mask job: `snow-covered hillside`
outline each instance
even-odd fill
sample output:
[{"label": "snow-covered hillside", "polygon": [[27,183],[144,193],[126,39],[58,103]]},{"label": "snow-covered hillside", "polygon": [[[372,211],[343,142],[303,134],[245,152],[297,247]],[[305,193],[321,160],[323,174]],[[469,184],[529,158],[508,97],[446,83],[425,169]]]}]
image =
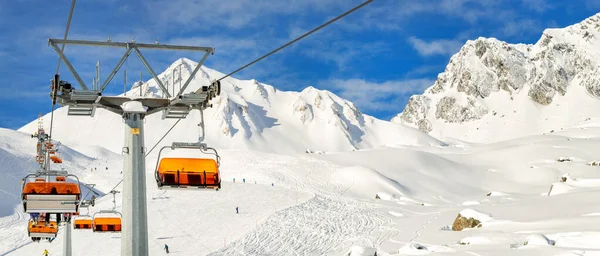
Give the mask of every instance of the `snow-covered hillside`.
[{"label": "snow-covered hillside", "polygon": [[[37,139],[31,137],[31,134],[0,128],[0,162],[2,178],[0,182],[0,238],[0,253],[26,243],[29,239],[26,230],[26,222],[28,218],[23,212],[21,201],[21,181],[26,175],[34,173],[40,168],[35,161]],[[89,147],[85,150],[85,154],[59,143],[57,147],[59,155],[65,161],[61,164],[52,164],[51,168],[58,171],[63,168],[78,177],[82,183],[93,183],[98,179],[104,180],[100,184],[96,184],[97,193],[103,195],[102,191],[110,191],[110,183],[117,184],[122,164],[122,157],[113,153],[109,153],[104,149]],[[88,192],[87,187],[81,187],[85,196]],[[98,168],[94,173],[91,168]]]},{"label": "snow-covered hillside", "polygon": [[491,38],[480,38],[468,41],[451,59],[444,72],[440,74],[433,86],[427,89],[423,95],[412,96],[403,112],[396,116],[392,121],[415,127],[438,138],[451,137],[473,142],[493,142],[528,135],[547,133],[583,124],[591,120],[596,121],[600,116],[595,110],[600,107],[600,39],[600,13],[577,24],[561,29],[546,29],[538,42],[534,45],[510,44]]},{"label": "snow-covered hillside", "polygon": [[[247,149],[283,153],[303,153],[308,149],[316,151],[350,151],[356,149],[377,147],[388,143],[411,145],[443,145],[441,142],[412,128],[377,119],[360,112],[353,103],[343,99],[328,91],[320,90],[310,86],[299,92],[280,91],[269,85],[253,80],[240,80],[230,77],[222,80],[222,94],[212,101],[213,107],[205,112],[207,135],[206,141],[213,147]],[[123,141],[123,123],[121,117],[110,112],[99,109],[93,118],[67,116],[67,107],[55,110],[53,137],[69,145],[98,145],[120,153]],[[165,143],[171,140],[195,141],[198,135],[199,111],[194,111],[186,119],[181,121],[166,139]],[[179,90],[179,67],[183,62],[181,75],[184,83],[198,63],[184,58],[175,62],[158,77],[172,93],[173,83],[173,72],[175,68],[175,91]],[[151,147],[173,124],[176,120],[161,120],[160,113],[147,117],[145,125],[147,146]],[[222,77],[222,73],[203,66],[185,92],[195,91],[203,85],[208,85],[212,80]],[[145,97],[160,97],[162,93],[154,80],[142,84],[136,83],[126,95],[139,98],[140,92]],[[36,128],[36,122],[32,122],[18,130],[32,133]],[[50,114],[43,116],[46,123],[50,122]]]},{"label": "snow-covered hillside", "polygon": [[[248,150],[221,150],[224,185],[222,191],[159,191],[151,178],[147,180],[150,255],[163,255],[162,247],[168,243],[172,253],[180,255],[341,255],[406,255],[420,255],[442,252],[448,255],[591,255],[600,253],[597,241],[600,237],[600,228],[597,224],[600,211],[596,198],[600,195],[600,175],[593,163],[600,160],[595,153],[600,149],[600,123],[591,126],[485,145],[467,143],[455,140],[450,147],[396,145],[388,147],[345,152],[288,156]],[[53,243],[29,243],[26,233],[26,219],[14,205],[15,214],[0,219],[0,253],[6,252],[10,255],[34,255],[48,249],[52,255],[62,255],[62,231]],[[74,255],[119,255],[120,233],[101,234],[76,229],[73,233]],[[110,172],[75,170],[86,181],[108,190],[119,180],[119,173],[110,166]],[[95,147],[78,147],[78,153],[94,155],[95,163],[86,162],[91,157],[71,158],[76,164],[120,163],[119,156]],[[449,230],[458,213],[480,219],[482,227],[457,231]],[[1,148],[8,149],[29,143],[27,134],[7,131],[1,139]],[[31,160],[26,159],[29,151],[23,150],[23,160],[15,153],[0,156],[0,161],[22,165]],[[99,199],[91,213],[113,207],[111,195]],[[148,157],[147,174],[152,175],[156,158]],[[18,189],[3,184],[10,192],[17,195]],[[117,194],[117,210],[121,209],[121,194]],[[234,213],[237,206],[241,213]]]}]

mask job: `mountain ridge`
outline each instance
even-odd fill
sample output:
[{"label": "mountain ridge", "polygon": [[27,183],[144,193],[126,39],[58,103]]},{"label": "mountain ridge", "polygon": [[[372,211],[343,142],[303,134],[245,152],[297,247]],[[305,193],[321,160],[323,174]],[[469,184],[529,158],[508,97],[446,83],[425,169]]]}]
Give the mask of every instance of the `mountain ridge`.
[{"label": "mountain ridge", "polygon": [[[584,108],[599,108],[600,90],[600,50],[597,46],[600,42],[600,12],[576,24],[563,28],[546,29],[536,44],[510,44],[494,38],[479,38],[467,41],[460,51],[452,56],[444,72],[440,73],[433,85],[422,94],[412,96],[404,110],[390,121],[419,129],[437,138],[452,137],[474,142],[489,142],[542,133],[563,128],[577,126],[589,120],[600,116]],[[500,127],[511,126],[510,131],[500,134]],[[498,120],[497,116],[499,112],[504,120]],[[519,115],[522,110],[529,115]],[[574,112],[577,118],[570,117]],[[532,122],[539,118],[541,122]]]},{"label": "mountain ridge", "polygon": [[[307,151],[347,151],[378,147],[387,144],[422,145],[444,145],[444,143],[413,128],[377,119],[363,113],[351,102],[341,98],[328,90],[321,90],[308,86],[299,92],[278,90],[271,85],[261,83],[254,79],[244,80],[229,77],[221,81],[221,95],[212,100],[213,107],[203,111],[206,122],[206,142],[216,147],[246,149],[278,153],[303,153]],[[104,146],[114,152],[119,153],[122,147],[123,128],[119,116],[101,109],[97,110],[94,118],[66,116],[66,106],[55,110],[53,138],[68,144],[75,144]],[[179,80],[186,80],[197,63],[185,58],[176,61],[158,76],[171,93],[174,88],[177,92]],[[160,145],[167,145],[171,141],[197,141],[198,134],[197,125],[200,117],[198,111],[192,111],[189,116],[178,125]],[[146,117],[146,147],[152,146],[168,129],[176,120],[160,120],[160,113]],[[135,83],[132,88],[120,96],[127,95],[133,98],[144,97],[162,97],[163,93],[153,79],[142,83]],[[222,76],[221,72],[203,66],[187,88],[185,92],[192,92]],[[36,120],[18,129],[29,133],[35,129]],[[176,70],[182,63],[181,78]],[[42,118],[49,123],[49,113]],[[116,135],[120,139],[111,139]]]}]

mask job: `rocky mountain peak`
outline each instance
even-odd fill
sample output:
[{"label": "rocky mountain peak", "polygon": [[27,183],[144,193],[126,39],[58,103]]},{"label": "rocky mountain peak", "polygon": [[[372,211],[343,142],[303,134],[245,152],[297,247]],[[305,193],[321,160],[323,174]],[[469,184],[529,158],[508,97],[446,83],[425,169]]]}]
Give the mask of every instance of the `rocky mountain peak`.
[{"label": "rocky mountain peak", "polygon": [[446,124],[461,124],[480,121],[510,105],[522,105],[521,98],[537,105],[539,109],[549,106],[559,97],[564,97],[577,88],[583,88],[589,96],[600,98],[600,39],[600,13],[577,24],[561,29],[546,29],[536,44],[532,45],[522,44],[511,44],[492,38],[479,38],[467,41],[457,54],[452,56],[444,72],[440,73],[434,84],[421,95],[412,96],[403,112],[394,117],[391,121],[405,124],[429,133],[437,128],[441,131]]}]

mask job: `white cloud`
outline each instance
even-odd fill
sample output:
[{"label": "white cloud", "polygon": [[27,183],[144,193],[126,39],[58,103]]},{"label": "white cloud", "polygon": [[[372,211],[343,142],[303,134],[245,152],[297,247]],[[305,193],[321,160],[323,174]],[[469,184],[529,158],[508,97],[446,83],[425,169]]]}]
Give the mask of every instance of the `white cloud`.
[{"label": "white cloud", "polygon": [[545,0],[521,0],[523,5],[530,9],[541,13],[554,7],[552,5]]},{"label": "white cloud", "polygon": [[227,55],[234,54],[238,51],[245,51],[249,50],[256,49],[257,45],[257,41],[250,39],[244,39],[229,37],[181,37],[177,38],[172,38],[164,42],[164,44],[187,45],[194,46],[198,46],[215,47],[215,54],[223,55]]},{"label": "white cloud", "polygon": [[599,11],[597,10],[600,9],[600,2],[597,0],[586,0],[586,2],[585,3],[587,8],[595,11]]},{"label": "white cloud", "polygon": [[395,111],[400,111],[404,106],[398,104],[406,97],[418,93],[422,93],[427,88],[433,85],[434,81],[430,79],[422,79],[400,80],[386,81],[381,83],[366,81],[362,79],[350,79],[346,80],[336,79],[322,81],[319,83],[320,87],[326,88],[330,88],[334,91],[341,97],[349,100],[356,104],[362,111],[378,111],[382,110]]},{"label": "white cloud", "polygon": [[35,100],[33,99],[42,100],[47,100],[50,102],[50,96],[49,82],[48,85],[40,86],[35,87],[24,90],[22,88],[18,88],[18,89],[13,86],[4,87],[0,88],[0,100],[11,100],[18,99]]},{"label": "white cloud", "polygon": [[459,51],[462,46],[464,42],[456,40],[441,39],[433,40],[429,42],[412,36],[408,40],[411,45],[423,56],[442,55],[450,55],[454,54]]},{"label": "white cloud", "polygon": [[[156,25],[165,30],[173,30],[175,24],[179,30],[190,31],[207,31],[219,27],[237,30],[252,28],[268,29],[272,26],[277,26],[271,16],[283,16],[294,19],[311,21],[316,25],[332,18],[365,1],[363,0],[349,0],[345,1],[327,0],[296,0],[292,1],[270,0],[230,0],[226,1],[216,0],[190,1],[186,0],[149,0],[144,3],[148,13]],[[473,24],[481,20],[504,20],[514,17],[514,11],[504,7],[504,2],[495,0],[447,0],[405,1],[392,0],[388,1],[375,1],[331,25],[340,29],[350,31],[361,31],[366,29],[389,30],[400,30],[404,21],[422,14],[436,14],[461,19]],[[544,1],[542,0],[522,0],[526,1]]]},{"label": "white cloud", "polygon": [[329,42],[326,40],[316,40],[310,42],[309,47],[304,47],[302,53],[314,58],[327,61],[334,62],[339,70],[344,70],[349,62],[359,62],[373,57],[387,51],[391,51],[391,48],[388,43],[382,41],[372,42],[363,42],[345,41]]},{"label": "white cloud", "polygon": [[416,77],[421,77],[427,74],[440,73],[444,71],[445,64],[444,62],[444,65],[427,65],[418,67],[411,70],[405,73],[404,76],[405,78]]},{"label": "white cloud", "polygon": [[541,34],[542,29],[541,24],[537,21],[529,19],[521,19],[523,20],[513,21],[506,23],[502,29],[502,33],[507,36],[514,36],[527,34],[536,33]]},{"label": "white cloud", "polygon": [[[358,2],[355,0],[342,2],[331,0],[313,0],[291,1],[269,0],[233,0],[229,1],[213,0],[194,1],[182,0],[173,0],[169,1],[153,0],[146,3],[149,15],[156,15],[160,22],[164,22],[185,25],[193,25],[197,27],[203,26],[207,28],[223,25],[230,28],[253,27],[256,19],[260,19],[268,15],[278,14],[283,15],[292,14],[296,14],[305,10],[318,11],[330,10],[330,9],[348,5],[348,2]],[[155,10],[161,10],[156,13]]]}]

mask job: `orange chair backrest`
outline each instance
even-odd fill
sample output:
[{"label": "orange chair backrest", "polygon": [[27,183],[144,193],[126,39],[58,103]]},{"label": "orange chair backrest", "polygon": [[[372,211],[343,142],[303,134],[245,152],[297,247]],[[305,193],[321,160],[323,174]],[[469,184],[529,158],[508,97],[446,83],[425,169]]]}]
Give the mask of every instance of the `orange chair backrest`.
[{"label": "orange chair backrest", "polygon": [[96,217],[98,218],[94,218],[93,223],[94,230],[99,231],[122,231],[121,218],[115,217]]},{"label": "orange chair backrest", "polygon": [[80,195],[80,190],[78,185],[73,183],[59,182],[32,182],[25,184],[23,191],[24,194],[50,194],[71,195]]},{"label": "orange chair backrest", "polygon": [[159,164],[158,171],[160,173],[178,172],[183,173],[202,173],[206,170],[207,175],[219,172],[217,164],[214,159],[192,158],[162,158]]},{"label": "orange chair backrest", "polygon": [[76,228],[91,228],[92,226],[92,220],[90,219],[76,219],[74,222],[75,229]]},{"label": "orange chair backrest", "polygon": [[30,221],[29,224],[28,231],[34,233],[57,233],[58,231],[58,227],[56,223],[57,222],[51,221],[48,226],[46,226],[44,221],[38,221],[37,225],[34,225],[34,221]]},{"label": "orange chair backrest", "polygon": [[120,225],[121,223],[121,218],[115,217],[98,217],[93,220],[95,226],[96,225]]}]

